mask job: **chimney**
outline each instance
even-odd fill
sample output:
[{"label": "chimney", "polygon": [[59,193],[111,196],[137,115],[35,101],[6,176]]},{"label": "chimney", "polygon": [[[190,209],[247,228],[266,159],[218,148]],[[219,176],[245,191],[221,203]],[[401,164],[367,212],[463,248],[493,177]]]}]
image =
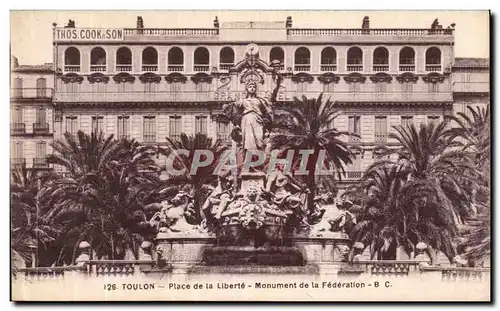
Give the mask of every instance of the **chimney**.
[{"label": "chimney", "polygon": [[68,22],[68,24],[64,27],[67,28],[73,28],[77,27],[75,25],[75,21],[70,19]]},{"label": "chimney", "polygon": [[12,56],[11,59],[11,68],[15,68],[19,67],[18,59],[14,56]]},{"label": "chimney", "polygon": [[286,20],[286,28],[291,28],[292,26],[292,17],[290,16],[288,16]]},{"label": "chimney", "polygon": [[137,16],[137,27],[135,28],[139,29],[143,29],[144,27],[144,25],[143,20],[141,16]]},{"label": "chimney", "polygon": [[215,16],[215,18],[213,22],[214,28],[219,28],[220,24],[219,26],[219,21],[217,16]]}]

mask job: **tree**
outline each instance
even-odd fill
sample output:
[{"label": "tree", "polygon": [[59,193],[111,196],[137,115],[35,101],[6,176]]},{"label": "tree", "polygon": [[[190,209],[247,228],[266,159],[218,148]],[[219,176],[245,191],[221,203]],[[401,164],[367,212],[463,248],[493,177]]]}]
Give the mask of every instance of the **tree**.
[{"label": "tree", "polygon": [[295,97],[293,105],[287,105],[282,107],[284,111],[284,116],[274,126],[274,131],[271,137],[271,145],[273,149],[280,149],[284,152],[290,150],[294,150],[296,155],[301,150],[313,150],[312,154],[309,156],[306,167],[308,172],[306,180],[306,184],[310,191],[308,195],[308,208],[310,215],[314,210],[314,205],[313,200],[316,190],[316,176],[318,167],[317,163],[321,151],[325,152],[325,165],[327,169],[333,169],[337,174],[339,179],[341,179],[341,175],[345,173],[344,167],[352,162],[352,155],[342,138],[351,135],[355,135],[347,132],[340,131],[334,128],[329,128],[329,124],[338,116],[342,113],[335,108],[334,102],[329,100],[323,101],[323,94],[320,94],[318,98],[312,99],[307,99],[304,95],[302,100]]},{"label": "tree", "polygon": [[[170,174],[169,183],[181,184],[184,183],[191,185],[193,189],[193,203],[196,210],[196,222],[200,223],[202,218],[201,211],[203,193],[208,191],[208,186],[216,180],[215,170],[222,155],[227,148],[220,140],[213,141],[206,134],[198,133],[193,136],[189,136],[183,133],[177,141],[167,137],[166,155],[176,157],[173,163],[175,170],[185,170],[181,175],[176,175],[169,171],[167,166],[167,173]],[[193,162],[200,159],[195,159],[195,151],[205,150],[213,155],[213,159],[208,165],[197,168],[196,172],[192,172]],[[188,155],[183,155],[179,154],[179,150],[187,150]],[[201,160],[205,161],[207,156],[201,155]]]}]

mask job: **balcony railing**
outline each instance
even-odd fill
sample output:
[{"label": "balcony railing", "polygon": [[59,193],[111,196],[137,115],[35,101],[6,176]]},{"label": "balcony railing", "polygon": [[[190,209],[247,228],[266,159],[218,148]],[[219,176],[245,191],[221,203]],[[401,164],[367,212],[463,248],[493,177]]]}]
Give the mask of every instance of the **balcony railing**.
[{"label": "balcony railing", "polygon": [[25,123],[11,123],[11,133],[14,134],[25,134],[26,132],[26,130]]},{"label": "balcony railing", "polygon": [[33,168],[48,168],[49,166],[49,165],[46,160],[46,158],[33,158]]},{"label": "balcony railing", "polygon": [[311,67],[309,64],[295,64],[294,69],[294,71],[310,71]]},{"label": "balcony railing", "polygon": [[24,158],[11,158],[11,164],[14,166],[22,166],[26,165],[26,159]]},{"label": "balcony railing", "polygon": [[328,71],[330,72],[335,71],[337,70],[337,66],[333,64],[321,64],[321,71]]},{"label": "balcony railing", "polygon": [[412,36],[435,35],[453,35],[453,29],[287,29],[287,35],[290,36],[345,36],[360,35],[383,36]]},{"label": "balcony railing", "polygon": [[91,65],[90,67],[90,71],[93,72],[105,72],[106,70],[106,65]]},{"label": "balcony railing", "polygon": [[158,65],[142,65],[142,71],[147,72],[154,72],[158,71]]},{"label": "balcony railing", "polygon": [[195,63],[193,70],[196,72],[207,72],[209,71],[209,67],[208,63],[207,65],[196,65]]},{"label": "balcony railing", "polygon": [[426,71],[431,72],[437,72],[441,71],[441,65],[430,64],[425,66],[426,70]]},{"label": "balcony railing", "polygon": [[362,171],[347,171],[346,174],[346,178],[350,180],[355,179],[355,180],[360,179],[363,173]]},{"label": "balcony railing", "polygon": [[80,70],[80,65],[65,65],[64,67],[64,71],[67,72],[79,72]]},{"label": "balcony railing", "polygon": [[119,72],[131,72],[132,70],[132,65],[130,64],[120,64],[116,65],[116,71]]},{"label": "balcony railing", "polygon": [[143,140],[146,142],[152,142],[156,141],[156,133],[145,133],[143,136]]},{"label": "balcony railing", "polygon": [[386,143],[388,138],[388,137],[387,133],[381,134],[375,133],[375,142],[380,143]]},{"label": "balcony railing", "polygon": [[219,66],[220,70],[228,70],[235,65],[232,63],[221,63]]},{"label": "balcony railing", "polygon": [[[186,91],[178,92],[158,91],[152,92],[135,91],[131,92],[81,92],[77,93],[67,92],[57,92],[55,101],[67,103],[75,102],[82,103],[109,102],[185,102],[212,101],[233,101],[242,98],[246,95],[244,91],[236,92],[228,92],[224,91],[218,92],[209,91],[205,92]],[[336,101],[386,101],[390,102],[411,101],[423,102],[434,101],[452,101],[452,91],[440,88],[439,92],[431,93],[424,91],[417,91],[406,93],[399,91],[390,91],[382,93],[376,91],[376,90],[352,92],[344,91],[335,92]],[[294,91],[278,92],[277,99],[280,101],[292,101],[294,96],[300,95],[304,95],[310,98],[319,96],[320,92],[305,91],[298,93]],[[259,96],[270,95],[265,92],[259,92]]]},{"label": "balcony railing", "polygon": [[411,65],[401,64],[399,66],[399,71],[406,72],[414,72],[415,70],[415,65]]},{"label": "balcony railing", "polygon": [[184,70],[184,66],[182,65],[168,65],[168,71],[171,72],[182,72]]},{"label": "balcony railing", "polygon": [[51,99],[53,96],[53,89],[51,88],[13,88],[11,91],[11,98],[16,99],[40,99],[44,100]]},{"label": "balcony railing", "polygon": [[205,29],[170,29],[154,28],[136,29],[132,29],[124,29],[124,36],[134,36],[138,35],[143,36],[199,36],[211,36],[218,35],[218,29],[209,28]]},{"label": "balcony railing", "polygon": [[[360,137],[353,136],[349,136],[348,139],[349,142],[359,142],[361,141]],[[357,135],[360,135],[358,132]]]},{"label": "balcony railing", "polygon": [[348,63],[347,67],[347,71],[350,72],[359,72],[363,71],[363,66],[361,65],[349,65]]},{"label": "balcony railing", "polygon": [[47,123],[33,123],[33,133],[36,134],[45,134],[49,133],[49,124]]},{"label": "balcony railing", "polygon": [[373,65],[373,71],[376,72],[382,72],[389,71],[389,65],[387,64],[376,64],[378,65]]}]

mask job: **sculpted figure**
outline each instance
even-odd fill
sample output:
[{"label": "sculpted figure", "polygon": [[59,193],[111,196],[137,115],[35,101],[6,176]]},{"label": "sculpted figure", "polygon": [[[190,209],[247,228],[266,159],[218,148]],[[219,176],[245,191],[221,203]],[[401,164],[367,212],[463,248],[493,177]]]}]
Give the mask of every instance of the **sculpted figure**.
[{"label": "sculpted figure", "polygon": [[220,219],[221,215],[227,208],[230,203],[234,201],[233,182],[230,174],[226,176],[219,176],[217,186],[213,189],[211,193],[206,200],[202,208],[202,214],[205,219],[204,220],[205,225],[209,225],[215,219]]},{"label": "sculpted figure", "polygon": [[302,186],[294,177],[289,174],[285,174],[283,170],[283,165],[280,164],[275,166],[277,168],[268,174],[265,188],[263,192],[271,197],[272,201],[282,210],[287,210],[291,211],[301,207],[305,208],[305,200],[304,195],[310,191]]},{"label": "sculpted figure", "polygon": [[166,201],[161,202],[162,209],[154,215],[150,221],[150,224],[159,228],[167,228],[162,231],[173,232],[182,232],[198,228],[197,226],[191,225],[186,221],[186,216],[190,216],[194,212],[193,208],[192,199],[186,192],[180,191],[175,197],[170,200],[170,202]]}]

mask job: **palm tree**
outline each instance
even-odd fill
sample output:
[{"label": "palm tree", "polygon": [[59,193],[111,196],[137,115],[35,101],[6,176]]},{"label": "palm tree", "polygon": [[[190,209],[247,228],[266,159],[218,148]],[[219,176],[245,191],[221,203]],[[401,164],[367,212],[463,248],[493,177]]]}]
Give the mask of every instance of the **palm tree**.
[{"label": "palm tree", "polygon": [[336,110],[334,103],[329,100],[323,101],[323,94],[319,94],[318,98],[312,99],[307,99],[304,95],[302,100],[295,97],[293,105],[289,105],[283,106],[285,117],[274,125],[274,132],[271,136],[271,145],[273,149],[280,149],[284,152],[291,150],[297,151],[306,149],[314,151],[309,157],[306,168],[308,172],[306,180],[306,184],[310,191],[308,195],[308,208],[310,215],[314,209],[313,199],[316,191],[316,183],[317,163],[321,151],[325,152],[326,159],[324,164],[329,169],[333,169],[337,174],[339,179],[341,179],[341,175],[345,173],[344,167],[352,162],[352,155],[348,148],[347,144],[340,139],[352,134],[340,131],[334,128],[329,128],[330,122],[342,113]]},{"label": "palm tree", "polygon": [[159,185],[159,170],[151,156],[157,150],[153,146],[142,146],[134,140],[114,140],[112,135],[105,138],[103,134],[86,134],[80,131],[76,139],[65,133],[65,139],[54,142],[53,146],[55,154],[48,158],[48,162],[62,166],[67,170],[64,174],[54,176],[45,186],[47,192],[52,199],[52,206],[51,215],[60,221],[65,227],[67,240],[71,243],[70,247],[74,256],[78,242],[85,239],[89,241],[98,256],[107,256],[111,258],[122,257],[127,249],[136,250],[137,229],[133,221],[136,214],[147,202],[143,202],[142,198],[150,194],[144,194]]},{"label": "palm tree", "polygon": [[[176,175],[171,173],[167,183],[174,184],[185,183],[191,185],[193,190],[193,203],[196,210],[196,217],[195,221],[198,223],[202,220],[201,200],[209,189],[209,185],[215,181],[218,177],[214,174],[220,158],[228,147],[219,140],[214,141],[205,134],[199,133],[193,136],[189,136],[183,133],[178,140],[174,140],[168,137],[167,138],[166,152],[168,156],[175,155],[174,167],[177,170],[185,169],[183,175]],[[197,171],[192,174],[191,169],[193,166],[195,151],[206,150],[213,155],[213,160],[209,165],[202,167],[198,167]],[[188,156],[182,156],[178,154],[178,150],[187,150]]]}]

